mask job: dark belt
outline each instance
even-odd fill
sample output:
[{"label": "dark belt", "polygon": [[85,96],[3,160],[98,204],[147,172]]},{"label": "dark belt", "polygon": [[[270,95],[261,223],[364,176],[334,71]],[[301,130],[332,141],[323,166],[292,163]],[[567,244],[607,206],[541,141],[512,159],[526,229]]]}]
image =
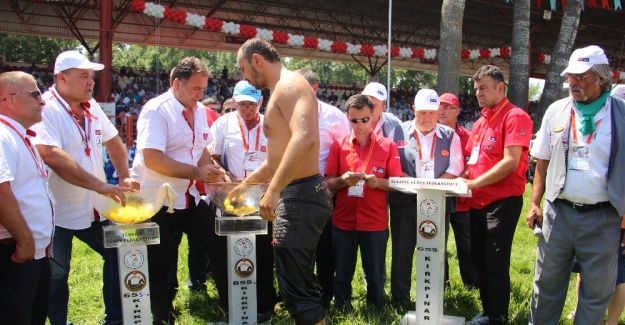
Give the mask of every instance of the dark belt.
[{"label": "dark belt", "polygon": [[16,244],[16,240],[13,238],[7,238],[3,239],[0,239],[0,244],[11,246],[15,246]]},{"label": "dark belt", "polygon": [[584,204],[576,203],[563,199],[557,199],[555,200],[570,207],[577,211],[582,212],[588,211],[604,207],[610,206],[612,204],[608,201],[601,202],[594,204]]}]

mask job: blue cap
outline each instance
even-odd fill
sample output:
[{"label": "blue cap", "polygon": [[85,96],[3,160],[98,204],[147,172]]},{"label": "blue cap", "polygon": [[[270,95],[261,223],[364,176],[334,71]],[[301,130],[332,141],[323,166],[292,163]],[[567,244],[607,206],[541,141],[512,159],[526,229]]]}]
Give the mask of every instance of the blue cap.
[{"label": "blue cap", "polygon": [[261,91],[257,89],[246,81],[242,80],[237,83],[234,89],[233,97],[236,102],[242,102],[246,101],[253,102],[257,103],[260,99],[261,95]]}]

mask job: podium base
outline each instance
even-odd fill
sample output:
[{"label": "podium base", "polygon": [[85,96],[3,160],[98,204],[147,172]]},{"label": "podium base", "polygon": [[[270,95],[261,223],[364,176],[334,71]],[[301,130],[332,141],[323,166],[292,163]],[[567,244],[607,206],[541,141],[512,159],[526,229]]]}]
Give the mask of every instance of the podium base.
[{"label": "podium base", "polygon": [[[444,315],[442,320],[441,325],[464,325],[465,321],[464,317],[460,317]],[[415,311],[409,311],[401,320],[399,324],[400,325],[415,325],[419,324],[417,321]]]}]

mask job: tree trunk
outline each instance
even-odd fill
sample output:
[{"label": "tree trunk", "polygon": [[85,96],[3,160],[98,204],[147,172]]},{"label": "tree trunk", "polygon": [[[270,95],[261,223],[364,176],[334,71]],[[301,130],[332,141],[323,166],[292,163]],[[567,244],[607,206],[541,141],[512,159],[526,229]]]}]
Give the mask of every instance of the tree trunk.
[{"label": "tree trunk", "polygon": [[530,0],[515,0],[513,12],[513,27],[511,56],[508,97],[511,102],[520,108],[527,109],[529,82],[529,52],[530,20]]},{"label": "tree trunk", "polygon": [[465,0],[444,0],[442,7],[441,14],[440,35],[438,67],[438,84],[437,86],[439,95],[448,92],[458,95],[459,87],[459,80],[460,58],[462,42],[462,26],[465,4]]},{"label": "tree trunk", "polygon": [[583,0],[569,0],[564,9],[560,32],[558,38],[551,56],[551,61],[548,72],[546,76],[544,89],[536,112],[534,116],[534,131],[539,130],[543,116],[546,110],[550,105],[561,97],[562,87],[562,79],[559,74],[566,68],[576,36],[579,23],[579,18],[583,4]]}]

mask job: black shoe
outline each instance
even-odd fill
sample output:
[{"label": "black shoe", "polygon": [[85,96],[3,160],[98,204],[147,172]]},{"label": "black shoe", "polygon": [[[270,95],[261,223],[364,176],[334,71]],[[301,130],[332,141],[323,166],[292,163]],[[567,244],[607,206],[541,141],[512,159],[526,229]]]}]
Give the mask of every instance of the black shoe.
[{"label": "black shoe", "polygon": [[257,323],[263,323],[267,322],[273,317],[274,313],[274,311],[272,310],[268,310],[266,311],[257,313]]}]

